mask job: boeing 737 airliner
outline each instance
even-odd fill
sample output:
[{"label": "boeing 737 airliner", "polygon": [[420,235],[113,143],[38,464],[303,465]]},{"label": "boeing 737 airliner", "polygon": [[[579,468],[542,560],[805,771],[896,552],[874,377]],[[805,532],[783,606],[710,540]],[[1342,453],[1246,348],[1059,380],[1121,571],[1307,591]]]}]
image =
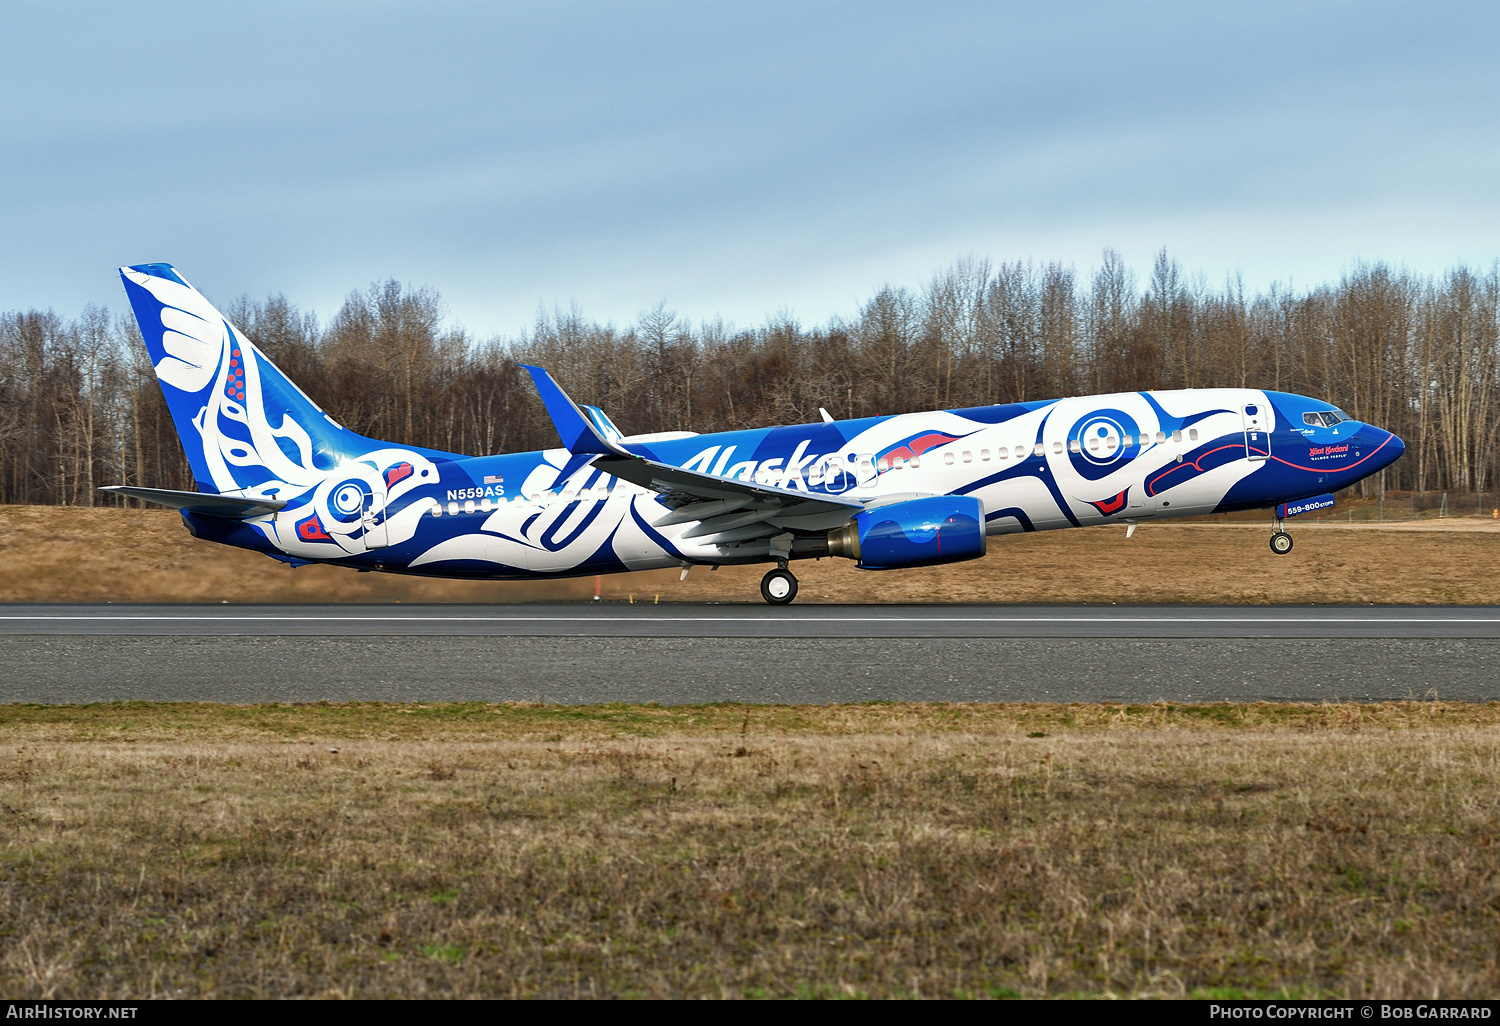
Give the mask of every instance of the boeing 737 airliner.
[{"label": "boeing 737 airliner", "polygon": [[1053,529],[1258,509],[1273,509],[1272,551],[1290,552],[1284,517],[1333,504],[1332,493],[1381,470],[1404,452],[1402,440],[1314,398],[1243,388],[1123,393],[839,421],[822,412],[822,422],[706,435],[687,433],[623,436],[599,408],[576,405],[543,368],[527,367],[561,438],[562,447],[539,452],[470,456],[369,439],[339,425],[289,380],[169,264],[122,267],[124,284],[196,481],[197,493],[121,485],[106,490],[178,508],[195,537],[255,550],[295,566],[318,562],[357,569],[467,579],[533,579],[703,565],[773,563],[760,586],[765,601],[784,605],[797,595],[791,560],[838,555],[867,570],[893,570],[973,559],[985,554],[988,536]]}]

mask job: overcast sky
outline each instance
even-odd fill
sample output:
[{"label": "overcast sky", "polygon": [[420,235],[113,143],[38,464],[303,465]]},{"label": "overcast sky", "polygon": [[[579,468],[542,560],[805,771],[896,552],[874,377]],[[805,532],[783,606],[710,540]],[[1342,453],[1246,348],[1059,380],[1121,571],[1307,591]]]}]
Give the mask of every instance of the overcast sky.
[{"label": "overcast sky", "polygon": [[1248,3],[607,3],[91,4],[48,1],[0,4],[5,55],[0,68],[0,309],[52,307],[69,317],[90,300],[124,310],[116,265],[169,261],[214,300],[278,292],[327,318],[350,290],[387,277],[439,289],[457,322],[480,334],[521,330],[543,306],[577,304],[588,317],[626,323],[660,300],[693,320],[719,315],[745,326],[784,310],[809,325],[852,312],[884,283],[918,285],[960,255],[1073,263],[1086,274],[1110,245],[1143,275],[1161,246],[1214,284],[1239,271],[1250,288],[1331,281],[1356,260],[1382,259],[1437,273],[1461,261],[1487,268],[1500,254],[1500,3]]}]

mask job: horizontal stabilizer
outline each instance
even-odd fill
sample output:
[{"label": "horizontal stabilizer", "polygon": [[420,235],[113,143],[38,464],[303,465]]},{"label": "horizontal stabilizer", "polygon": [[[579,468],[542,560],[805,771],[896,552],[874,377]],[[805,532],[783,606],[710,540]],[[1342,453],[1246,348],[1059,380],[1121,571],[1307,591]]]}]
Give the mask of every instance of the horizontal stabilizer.
[{"label": "horizontal stabilizer", "polygon": [[132,486],[106,486],[98,490],[123,495],[171,507],[188,510],[197,513],[234,519],[248,519],[273,513],[287,506],[285,501]]}]

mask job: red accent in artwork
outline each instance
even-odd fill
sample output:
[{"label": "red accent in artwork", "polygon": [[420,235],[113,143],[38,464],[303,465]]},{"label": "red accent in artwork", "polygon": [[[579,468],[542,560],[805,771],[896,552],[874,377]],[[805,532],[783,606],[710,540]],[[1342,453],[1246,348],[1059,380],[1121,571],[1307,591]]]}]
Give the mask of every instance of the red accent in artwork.
[{"label": "red accent in artwork", "polygon": [[307,542],[316,542],[333,541],[327,533],[316,514],[296,524],[296,533],[300,540]]},{"label": "red accent in artwork", "polygon": [[1201,454],[1194,460],[1169,465],[1165,471],[1150,480],[1146,487],[1147,494],[1154,497],[1166,489],[1157,489],[1156,485],[1165,478],[1180,470],[1191,468],[1201,474],[1205,472],[1200,464],[1208,455],[1227,449],[1239,449],[1243,447],[1238,443],[1216,447]]},{"label": "red accent in artwork", "polygon": [[387,470],[384,475],[386,486],[390,488],[413,473],[413,468],[410,463],[404,462],[391,467]]},{"label": "red accent in artwork", "polygon": [[1086,500],[1102,514],[1107,516],[1118,512],[1125,507],[1129,488],[1110,498],[1100,501]]},{"label": "red accent in artwork", "polygon": [[913,438],[907,443],[885,451],[880,455],[892,461],[898,458],[909,459],[920,456],[928,450],[956,440],[963,436],[954,436],[939,432],[933,432]]},{"label": "red accent in artwork", "polygon": [[1352,464],[1331,468],[1316,468],[1299,465],[1278,457],[1272,457],[1275,461],[1297,469],[1316,473],[1331,469],[1346,471],[1353,468],[1370,459],[1388,444],[1393,436],[1389,436],[1378,446],[1368,454]]}]

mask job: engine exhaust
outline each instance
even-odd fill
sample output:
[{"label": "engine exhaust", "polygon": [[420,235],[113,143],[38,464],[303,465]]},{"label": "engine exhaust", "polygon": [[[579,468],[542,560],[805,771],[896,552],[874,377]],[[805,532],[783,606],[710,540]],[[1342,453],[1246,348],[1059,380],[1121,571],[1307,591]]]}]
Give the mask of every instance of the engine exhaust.
[{"label": "engine exhaust", "polygon": [[860,550],[857,526],[852,521],[848,524],[829,532],[827,537],[828,555],[833,556],[843,557],[858,561],[860,557]]}]

